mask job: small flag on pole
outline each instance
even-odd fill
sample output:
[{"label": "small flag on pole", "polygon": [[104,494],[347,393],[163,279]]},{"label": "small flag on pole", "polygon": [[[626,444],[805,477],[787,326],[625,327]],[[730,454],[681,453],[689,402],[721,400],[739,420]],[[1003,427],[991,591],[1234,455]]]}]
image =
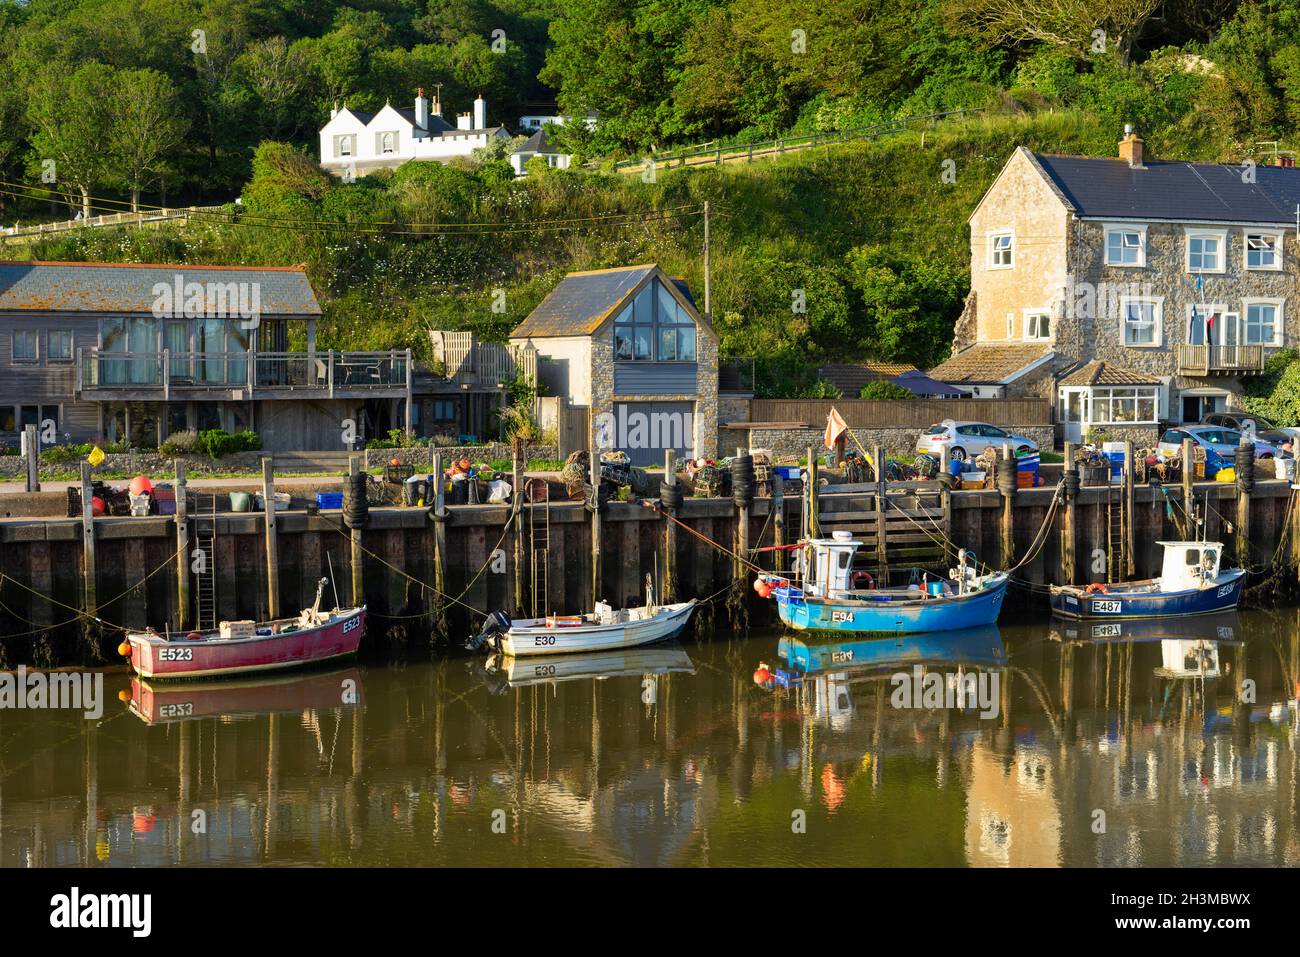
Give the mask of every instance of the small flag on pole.
[{"label": "small flag on pole", "polygon": [[847,424],[836,408],[832,407],[828,415],[825,433],[825,446],[829,449],[835,448],[837,442],[848,430]]}]

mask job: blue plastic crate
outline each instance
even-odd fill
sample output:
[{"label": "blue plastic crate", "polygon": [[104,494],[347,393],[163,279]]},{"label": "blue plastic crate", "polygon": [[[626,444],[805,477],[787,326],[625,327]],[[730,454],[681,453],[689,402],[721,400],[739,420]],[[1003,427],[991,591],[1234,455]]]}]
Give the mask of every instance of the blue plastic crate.
[{"label": "blue plastic crate", "polygon": [[320,509],[341,509],[343,505],[343,492],[316,492],[316,503]]},{"label": "blue plastic crate", "polygon": [[800,466],[775,466],[773,470],[785,480],[797,480],[800,476]]}]

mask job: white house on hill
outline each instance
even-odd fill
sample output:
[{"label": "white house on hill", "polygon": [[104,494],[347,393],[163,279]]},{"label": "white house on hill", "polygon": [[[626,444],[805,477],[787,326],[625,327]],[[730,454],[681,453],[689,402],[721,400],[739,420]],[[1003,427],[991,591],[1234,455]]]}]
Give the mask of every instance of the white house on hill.
[{"label": "white house on hill", "polygon": [[488,145],[494,138],[511,139],[505,127],[487,125],[487,104],[481,95],[474,100],[472,113],[460,114],[454,127],[442,117],[440,100],[435,96],[430,103],[422,89],[417,91],[413,108],[396,108],[389,104],[374,114],[343,108],[331,110],[331,120],[319,131],[321,165],[337,176],[361,176],[380,168],[393,168],[411,160],[431,160],[445,162],[455,157],[469,157],[474,150]]}]

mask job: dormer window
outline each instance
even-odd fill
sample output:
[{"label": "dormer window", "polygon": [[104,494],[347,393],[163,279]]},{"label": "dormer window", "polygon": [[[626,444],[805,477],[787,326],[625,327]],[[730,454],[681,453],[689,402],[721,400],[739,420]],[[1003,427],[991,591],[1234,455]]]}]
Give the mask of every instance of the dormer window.
[{"label": "dormer window", "polygon": [[1145,265],[1146,227],[1125,226],[1108,226],[1105,230],[1106,254],[1106,264],[1110,266],[1122,266],[1141,267]]},{"label": "dormer window", "polygon": [[623,309],[615,320],[615,360],[623,361],[695,362],[696,358],[696,325],[688,310],[682,307],[666,286],[658,281],[644,286]]}]

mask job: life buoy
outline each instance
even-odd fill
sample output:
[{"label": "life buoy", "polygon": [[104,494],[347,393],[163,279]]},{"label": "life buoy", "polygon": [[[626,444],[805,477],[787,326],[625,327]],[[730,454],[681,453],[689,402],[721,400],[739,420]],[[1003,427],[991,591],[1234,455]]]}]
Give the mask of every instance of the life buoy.
[{"label": "life buoy", "polygon": [[1085,590],[1085,594],[1107,594],[1108,590],[1105,584],[1099,583],[1090,583]]},{"label": "life buoy", "polygon": [[873,576],[867,571],[861,570],[853,573],[852,580],[856,590],[864,581],[866,583],[865,587],[869,589],[875,589],[875,584]]}]

